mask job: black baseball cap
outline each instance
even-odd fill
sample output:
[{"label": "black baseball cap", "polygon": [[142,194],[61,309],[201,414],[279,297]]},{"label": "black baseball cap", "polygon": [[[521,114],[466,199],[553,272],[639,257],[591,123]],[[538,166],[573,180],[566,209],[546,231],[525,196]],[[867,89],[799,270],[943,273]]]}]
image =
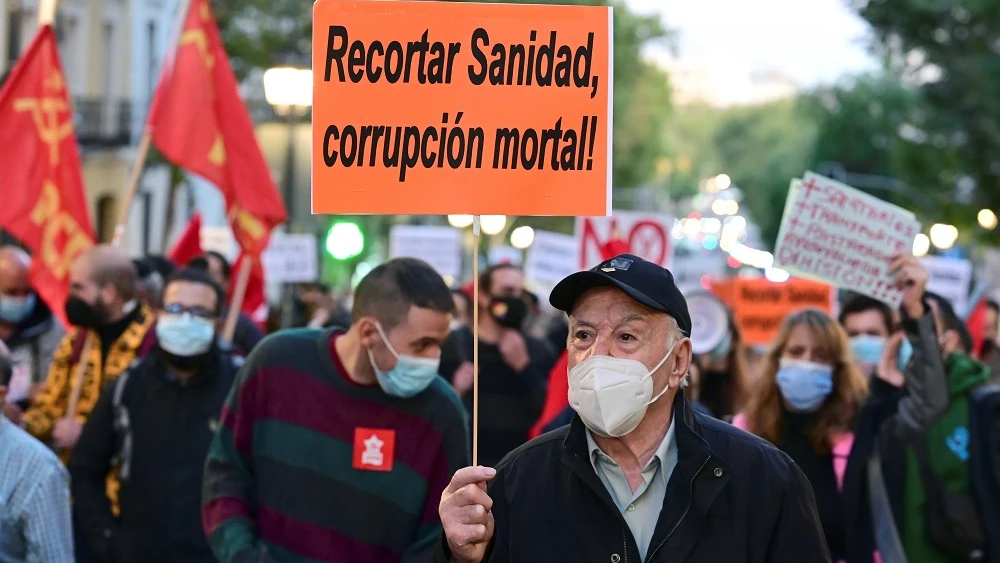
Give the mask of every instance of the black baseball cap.
[{"label": "black baseball cap", "polygon": [[691,332],[691,320],[685,298],[678,288],[670,271],[658,265],[631,254],[621,254],[587,271],[574,273],[559,282],[551,292],[549,300],[551,305],[557,309],[569,313],[580,296],[585,292],[596,287],[616,287],[638,302],[653,309],[672,316],[687,337]]}]

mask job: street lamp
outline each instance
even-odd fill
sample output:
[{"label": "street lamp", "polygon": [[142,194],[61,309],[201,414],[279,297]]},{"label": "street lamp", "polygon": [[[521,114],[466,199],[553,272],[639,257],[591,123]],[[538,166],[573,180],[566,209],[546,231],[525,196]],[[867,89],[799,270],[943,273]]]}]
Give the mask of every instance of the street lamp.
[{"label": "street lamp", "polygon": [[285,66],[268,69],[263,76],[266,102],[273,107],[276,114],[285,118],[288,126],[288,138],[284,179],[284,198],[288,211],[288,232],[294,223],[294,180],[296,148],[295,139],[295,131],[298,120],[307,113],[312,104],[313,77],[310,69]]},{"label": "street lamp", "polygon": [[[291,232],[296,222],[296,208],[294,204],[296,151],[295,136],[297,121],[306,114],[312,103],[312,69],[284,66],[269,69],[262,75],[266,101],[273,107],[276,114],[286,118],[288,139],[284,175],[283,197],[287,210],[286,232]],[[286,284],[283,302],[282,327],[291,327],[293,294],[291,286]],[[327,239],[328,250],[331,242]]]}]

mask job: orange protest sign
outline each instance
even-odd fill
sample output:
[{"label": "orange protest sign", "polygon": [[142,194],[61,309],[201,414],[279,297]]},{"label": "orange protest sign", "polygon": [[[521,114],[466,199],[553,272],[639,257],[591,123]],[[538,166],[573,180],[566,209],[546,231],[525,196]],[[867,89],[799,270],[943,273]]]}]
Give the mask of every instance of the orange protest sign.
[{"label": "orange protest sign", "polygon": [[831,314],[833,307],[834,290],[832,286],[822,283],[804,279],[794,278],[782,283],[772,282],[764,278],[744,279],[737,278],[713,283],[712,289],[733,311],[735,321],[740,330],[745,343],[751,345],[766,345],[773,341],[784,318],[790,314],[805,308],[815,308]]},{"label": "orange protest sign", "polygon": [[610,215],[611,125],[611,7],[346,0],[317,0],[313,12],[313,149],[312,202],[314,213],[370,214],[481,214],[593,216]]}]

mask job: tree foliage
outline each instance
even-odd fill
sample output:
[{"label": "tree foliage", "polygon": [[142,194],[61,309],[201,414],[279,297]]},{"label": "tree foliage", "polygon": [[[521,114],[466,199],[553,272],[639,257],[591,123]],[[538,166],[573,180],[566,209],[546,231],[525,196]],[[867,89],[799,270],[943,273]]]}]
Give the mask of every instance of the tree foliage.
[{"label": "tree foliage", "polygon": [[897,70],[902,71],[919,85],[920,105],[907,122],[911,146],[900,148],[895,156],[898,173],[922,193],[939,195],[954,204],[941,209],[942,218],[962,226],[975,224],[975,211],[983,207],[1000,210],[1000,97],[1000,3],[990,0],[872,0],[859,4],[858,12],[875,30],[877,51]]}]

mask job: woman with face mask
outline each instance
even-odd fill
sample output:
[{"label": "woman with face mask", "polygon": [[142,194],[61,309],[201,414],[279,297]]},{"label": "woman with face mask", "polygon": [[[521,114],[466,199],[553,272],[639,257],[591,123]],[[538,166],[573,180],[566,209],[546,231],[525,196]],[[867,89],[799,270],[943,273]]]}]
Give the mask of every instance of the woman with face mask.
[{"label": "woman with face mask", "polygon": [[834,561],[844,560],[847,549],[840,491],[842,486],[837,465],[845,463],[851,445],[843,438],[850,435],[854,417],[867,395],[867,381],[855,365],[845,332],[835,321],[819,310],[807,309],[791,315],[785,319],[771,348],[764,360],[744,414],[737,415],[733,423],[769,441],[790,456],[810,479],[828,546]]}]

